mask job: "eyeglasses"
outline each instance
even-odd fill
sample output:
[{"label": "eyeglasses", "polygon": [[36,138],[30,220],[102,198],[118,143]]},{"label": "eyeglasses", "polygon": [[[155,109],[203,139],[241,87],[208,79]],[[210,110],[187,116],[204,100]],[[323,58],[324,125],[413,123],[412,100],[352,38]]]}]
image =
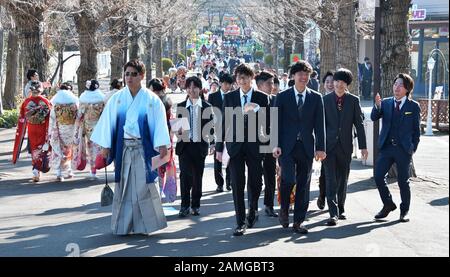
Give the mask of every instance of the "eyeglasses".
[{"label": "eyeglasses", "polygon": [[137,77],[139,73],[137,72],[125,72],[125,76],[127,77],[131,77],[129,76],[133,77]]}]

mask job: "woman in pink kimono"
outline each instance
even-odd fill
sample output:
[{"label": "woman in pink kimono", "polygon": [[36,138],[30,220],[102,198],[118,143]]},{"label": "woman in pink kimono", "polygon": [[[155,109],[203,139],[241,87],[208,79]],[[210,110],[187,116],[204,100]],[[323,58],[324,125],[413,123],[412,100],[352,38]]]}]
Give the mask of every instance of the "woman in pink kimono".
[{"label": "woman in pink kimono", "polygon": [[[50,144],[52,148],[51,162],[52,168],[54,168],[56,172],[57,181],[62,181],[66,178],[70,178],[74,177],[71,166],[73,141],[75,122],[77,114],[79,101],[66,84],[62,84],[56,94],[51,100],[53,107],[50,113],[50,124],[49,128],[50,140]],[[65,177],[62,173],[66,173]]]},{"label": "woman in pink kimono", "polygon": [[77,117],[75,122],[74,145],[74,156],[72,162],[72,168],[79,170],[83,170],[86,165],[86,160],[89,160],[90,170],[90,179],[93,180],[97,179],[96,173],[95,162],[97,156],[101,150],[99,146],[90,140],[93,130],[97,123],[104,108],[104,102],[105,96],[99,89],[99,84],[97,80],[92,80],[87,82],[86,86],[88,89],[82,93],[79,99],[79,107]]}]

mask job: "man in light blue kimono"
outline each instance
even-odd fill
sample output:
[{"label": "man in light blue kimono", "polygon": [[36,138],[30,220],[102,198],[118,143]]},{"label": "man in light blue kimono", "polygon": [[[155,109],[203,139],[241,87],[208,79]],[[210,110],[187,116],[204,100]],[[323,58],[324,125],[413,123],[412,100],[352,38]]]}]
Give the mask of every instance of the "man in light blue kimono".
[{"label": "man in light blue kimono", "polygon": [[163,211],[159,194],[155,184],[157,172],[151,170],[151,159],[158,154],[161,158],[166,156],[170,142],[164,105],[158,96],[140,85],[145,75],[145,66],[141,61],[131,60],[124,67],[124,71],[126,87],[112,96],[108,102],[91,136],[91,140],[102,147],[104,157],[108,157],[108,163],[115,161],[115,180],[116,184],[114,196],[111,225],[113,233],[117,235],[138,234],[147,234],[167,227],[166,219]]}]

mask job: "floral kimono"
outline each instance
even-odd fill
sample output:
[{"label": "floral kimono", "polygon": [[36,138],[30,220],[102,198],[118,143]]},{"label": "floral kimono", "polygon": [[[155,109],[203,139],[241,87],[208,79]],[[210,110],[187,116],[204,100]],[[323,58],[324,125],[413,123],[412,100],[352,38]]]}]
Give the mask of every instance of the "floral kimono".
[{"label": "floral kimono", "polygon": [[98,89],[94,91],[87,90],[80,96],[78,114],[75,122],[74,145],[74,152],[72,163],[72,168],[79,170],[83,170],[86,164],[87,159],[89,162],[91,173],[91,178],[96,178],[96,171],[95,164],[96,158],[100,153],[101,148],[96,144],[90,140],[93,130],[96,125],[105,106],[104,101],[105,95]]},{"label": "floral kimono", "polygon": [[44,97],[39,95],[30,95],[23,103],[20,108],[20,113],[18,122],[15,142],[13,154],[13,163],[15,164],[19,156],[24,135],[28,128],[28,138],[32,156],[33,176],[33,181],[39,181],[41,171],[49,171],[47,156],[40,155],[49,150],[48,147],[48,136],[49,116],[51,107],[51,103]]},{"label": "floral kimono", "polygon": [[50,115],[50,125],[49,129],[50,137],[50,144],[52,148],[51,163],[52,167],[56,170],[57,180],[62,181],[63,179],[63,172],[67,173],[66,177],[69,178],[73,177],[71,165],[72,155],[73,140],[75,128],[75,122],[78,110],[78,99],[71,91],[65,90],[59,90],[56,95],[52,98],[51,102],[53,105]]}]

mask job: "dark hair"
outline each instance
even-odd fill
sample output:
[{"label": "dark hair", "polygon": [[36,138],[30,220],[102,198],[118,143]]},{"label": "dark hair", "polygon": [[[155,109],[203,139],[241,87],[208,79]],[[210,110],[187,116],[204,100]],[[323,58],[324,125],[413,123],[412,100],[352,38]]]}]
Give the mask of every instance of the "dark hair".
[{"label": "dark hair", "polygon": [[335,74],[331,71],[327,71],[324,76],[322,80],[322,83],[325,83],[326,79],[330,76],[333,77],[334,75]]},{"label": "dark hair", "polygon": [[263,82],[264,82],[272,78],[274,78],[274,75],[268,72],[264,71],[261,72],[255,76],[255,80],[257,84]]},{"label": "dark hair", "polygon": [[278,85],[276,84],[278,84],[279,86],[280,82],[277,76],[274,76],[274,84]]},{"label": "dark hair", "polygon": [[59,87],[60,90],[72,90],[72,85],[67,82],[63,82],[65,83],[61,83]]},{"label": "dark hair", "polygon": [[410,93],[413,91],[414,87],[414,81],[412,77],[408,74],[404,73],[399,73],[394,79],[394,83],[399,78],[403,80],[403,85],[404,87],[407,91],[406,96],[409,97]]},{"label": "dark hair", "polygon": [[38,91],[41,86],[41,82],[39,81],[31,81],[30,86],[30,90],[33,91]]},{"label": "dark hair", "polygon": [[334,81],[342,81],[349,85],[351,84],[353,79],[353,75],[350,70],[349,70],[345,68],[340,68],[334,73],[333,78]]},{"label": "dark hair", "polygon": [[239,74],[249,76],[253,78],[254,77],[254,73],[250,66],[248,64],[244,63],[241,63],[243,64],[239,64],[235,69],[234,74],[236,76]]},{"label": "dark hair", "polygon": [[300,60],[291,66],[290,71],[290,76],[292,76],[296,74],[298,72],[302,72],[300,71],[306,72],[310,74],[313,72],[313,68],[312,67],[308,62],[304,60]]},{"label": "dark hair", "polygon": [[196,76],[192,76],[186,79],[186,88],[190,87],[191,83],[195,84],[193,85],[199,88],[200,89],[202,89],[202,81]]},{"label": "dark hair", "polygon": [[136,69],[139,74],[145,74],[145,70],[146,71],[144,63],[136,59],[134,59],[129,61],[124,65],[123,69],[124,73],[128,67],[132,67],[132,68]]},{"label": "dark hair", "polygon": [[123,83],[122,79],[113,79],[113,80],[110,85],[112,89],[120,89],[122,87]]},{"label": "dark hair", "polygon": [[370,60],[369,57],[365,57],[364,60],[365,61],[369,61]]},{"label": "dark hair", "polygon": [[88,89],[88,90],[93,91],[99,88],[100,86],[98,81],[94,79],[90,80],[90,85]]},{"label": "dark hair", "polygon": [[293,87],[295,84],[295,80],[292,79],[288,81],[288,87]]},{"label": "dark hair", "polygon": [[154,91],[158,92],[162,91],[166,88],[164,83],[161,79],[155,78],[154,78],[148,82],[148,88],[152,87]]},{"label": "dark hair", "polygon": [[27,79],[30,80],[31,80],[31,76],[32,77],[38,72],[34,69],[29,69],[26,74]]},{"label": "dark hair", "polygon": [[221,83],[225,83],[223,82],[231,84],[233,83],[233,78],[231,74],[227,73],[220,75],[219,82]]}]

